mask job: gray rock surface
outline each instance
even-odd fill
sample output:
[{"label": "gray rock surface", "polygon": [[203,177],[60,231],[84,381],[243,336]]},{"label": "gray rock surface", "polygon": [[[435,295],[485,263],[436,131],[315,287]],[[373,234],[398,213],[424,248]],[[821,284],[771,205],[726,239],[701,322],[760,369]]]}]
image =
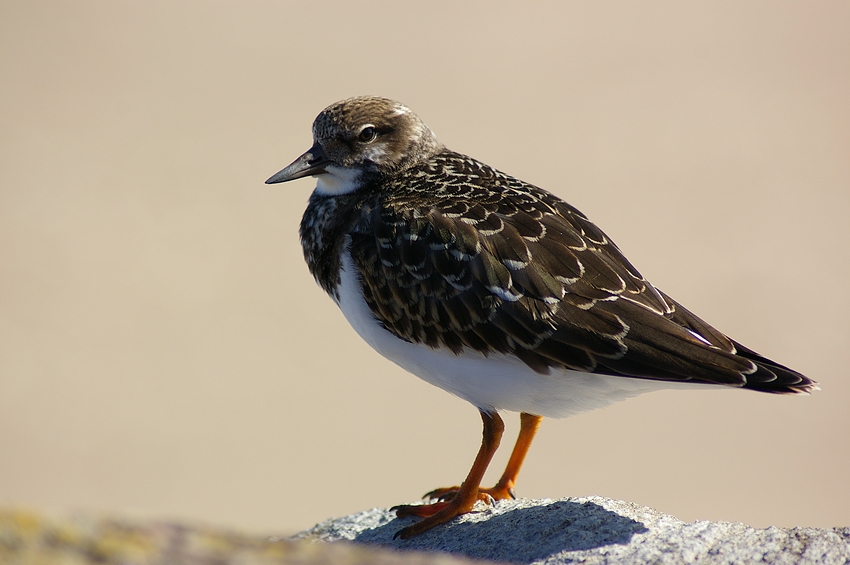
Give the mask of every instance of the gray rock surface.
[{"label": "gray rock surface", "polygon": [[672,564],[689,563],[712,564],[766,563],[775,564],[850,564],[850,527],[818,529],[814,528],[753,528],[740,523],[702,521],[686,523],[647,507],[600,497],[559,499],[501,501],[490,507],[480,504],[475,511],[409,540],[392,540],[395,532],[412,522],[414,518],[398,519],[387,509],[375,509],[324,522],[298,535],[293,539],[321,541],[346,541],[401,550],[450,553],[457,556],[506,563],[537,564]]}]

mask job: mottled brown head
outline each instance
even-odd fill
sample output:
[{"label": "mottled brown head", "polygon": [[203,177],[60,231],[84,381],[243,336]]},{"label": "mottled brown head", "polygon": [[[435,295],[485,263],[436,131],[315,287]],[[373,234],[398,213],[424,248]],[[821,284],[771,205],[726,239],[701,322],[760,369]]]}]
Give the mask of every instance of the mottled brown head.
[{"label": "mottled brown head", "polygon": [[443,147],[429,128],[410,109],[398,102],[380,97],[362,96],[347,99],[331,105],[319,114],[313,124],[314,145],[311,149],[286,168],[269,179],[268,183],[283,182],[306,176],[330,174],[345,179],[359,178],[363,175],[388,175],[424,161],[442,151]]},{"label": "mottled brown head", "polygon": [[432,132],[409,108],[398,102],[381,97],[363,96],[346,99],[331,105],[319,114],[313,124],[314,141],[321,146],[327,159],[338,166],[358,168],[384,173],[400,170],[430,157],[443,149]]}]

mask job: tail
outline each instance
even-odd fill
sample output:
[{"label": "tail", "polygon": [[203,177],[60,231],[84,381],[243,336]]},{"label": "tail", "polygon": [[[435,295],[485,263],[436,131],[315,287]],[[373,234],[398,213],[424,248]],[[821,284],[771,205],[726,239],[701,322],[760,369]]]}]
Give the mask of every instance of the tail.
[{"label": "tail", "polygon": [[746,375],[746,382],[742,387],[763,392],[779,394],[807,394],[819,389],[817,382],[789,368],[764,357],[749,349],[737,342],[732,341],[736,349],[736,354],[753,362],[757,368],[756,372]]},{"label": "tail", "polygon": [[677,324],[702,337],[702,339],[717,348],[734,354],[738,357],[748,360],[756,366],[756,371],[751,373],[742,373],[743,388],[777,394],[807,394],[820,389],[815,381],[796,371],[762,356],[732,339],[715,329],[662,292],[664,299],[675,308],[667,317]]}]

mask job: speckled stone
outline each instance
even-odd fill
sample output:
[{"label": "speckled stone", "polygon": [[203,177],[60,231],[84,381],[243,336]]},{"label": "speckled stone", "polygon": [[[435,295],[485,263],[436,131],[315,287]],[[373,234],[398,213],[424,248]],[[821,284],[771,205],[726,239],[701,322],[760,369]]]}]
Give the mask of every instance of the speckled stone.
[{"label": "speckled stone", "polygon": [[507,563],[558,565],[565,564],[689,564],[737,564],[746,563],[831,565],[850,563],[850,528],[753,528],[741,523],[700,521],[687,523],[653,509],[626,502],[597,497],[500,501],[492,508],[479,504],[479,511],[464,515],[409,540],[393,539],[395,531],[413,522],[411,518],[400,520],[386,509],[375,509],[322,523],[294,538],[327,541],[346,540],[371,546],[428,552],[444,552],[458,556]]}]

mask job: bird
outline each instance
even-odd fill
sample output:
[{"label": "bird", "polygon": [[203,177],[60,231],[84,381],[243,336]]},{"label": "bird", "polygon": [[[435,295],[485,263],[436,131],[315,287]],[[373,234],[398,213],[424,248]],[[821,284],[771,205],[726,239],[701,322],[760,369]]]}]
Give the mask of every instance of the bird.
[{"label": "bird", "polygon": [[[317,180],[300,223],[300,238],[306,263],[316,282],[336,303],[356,333],[380,354],[419,378],[475,405],[483,421],[482,443],[467,477],[460,485],[432,490],[423,503],[394,506],[396,516],[422,518],[397,532],[396,537],[409,538],[471,511],[476,503],[513,498],[517,476],[543,417],[563,418],[651,391],[667,388],[740,388],[776,394],[799,394],[818,390],[816,381],[763,356],[727,337],[647,281],[612,240],[580,211],[552,193],[500,171],[476,159],[447,149],[424,122],[404,104],[378,96],[358,96],[334,103],[319,113],[312,124],[313,146],[265,182],[270,185],[313,176]],[[482,477],[500,443],[505,426],[499,412],[519,412],[521,429],[503,475],[494,487],[481,487]]]}]

